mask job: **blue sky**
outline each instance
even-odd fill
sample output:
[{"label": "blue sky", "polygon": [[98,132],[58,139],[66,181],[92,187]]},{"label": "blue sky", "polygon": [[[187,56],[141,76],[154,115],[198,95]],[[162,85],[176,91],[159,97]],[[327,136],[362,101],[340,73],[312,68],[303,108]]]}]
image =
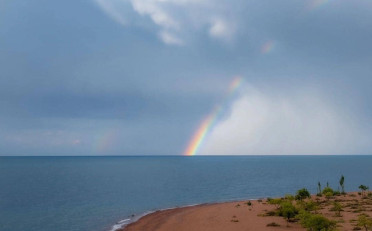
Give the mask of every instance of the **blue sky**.
[{"label": "blue sky", "polygon": [[198,154],[371,154],[372,90],[372,2],[368,0],[315,0],[251,1],[233,0],[85,0],[63,1],[37,0],[32,1],[0,0],[0,155],[175,155],[182,154],[199,125],[224,98],[230,82],[237,76],[241,76],[244,80],[237,97],[228,100],[224,115],[210,130]]}]

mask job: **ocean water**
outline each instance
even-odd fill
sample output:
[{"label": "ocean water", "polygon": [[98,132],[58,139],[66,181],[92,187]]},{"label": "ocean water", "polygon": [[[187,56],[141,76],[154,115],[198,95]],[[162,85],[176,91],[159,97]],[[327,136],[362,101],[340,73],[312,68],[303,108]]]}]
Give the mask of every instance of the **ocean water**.
[{"label": "ocean water", "polygon": [[210,202],[280,196],[289,193],[294,193],[297,189],[305,187],[315,194],[318,180],[324,186],[328,180],[331,187],[337,188],[339,179],[342,173],[345,177],[346,191],[357,191],[360,184],[372,186],[372,156],[242,156],[220,157],[176,157],[0,157],[0,231],[48,231],[52,230],[63,231],[110,231],[117,222],[126,223],[132,214],[138,215],[147,212],[165,208]]}]

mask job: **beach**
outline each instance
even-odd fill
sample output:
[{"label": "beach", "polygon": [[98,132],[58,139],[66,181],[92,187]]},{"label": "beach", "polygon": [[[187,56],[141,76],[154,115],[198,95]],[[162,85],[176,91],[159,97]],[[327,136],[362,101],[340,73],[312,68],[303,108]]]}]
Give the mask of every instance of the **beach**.
[{"label": "beach", "polygon": [[[131,231],[194,231],[222,231],[229,230],[233,231],[268,230],[307,230],[295,221],[288,222],[283,217],[268,215],[268,211],[275,211],[278,206],[267,203],[267,199],[261,200],[242,201],[222,203],[199,205],[195,206],[158,211],[143,217],[137,221],[120,230]],[[312,196],[311,200],[320,204],[319,209],[316,213],[321,214],[331,220],[336,221],[338,230],[352,230],[356,225],[356,221],[359,214],[363,213],[372,216],[372,199],[369,197],[364,199],[355,192],[345,195],[335,196],[331,198]],[[339,215],[332,211],[332,205],[336,202],[340,203],[343,208]],[[275,224],[275,226],[270,226],[270,224]]]}]

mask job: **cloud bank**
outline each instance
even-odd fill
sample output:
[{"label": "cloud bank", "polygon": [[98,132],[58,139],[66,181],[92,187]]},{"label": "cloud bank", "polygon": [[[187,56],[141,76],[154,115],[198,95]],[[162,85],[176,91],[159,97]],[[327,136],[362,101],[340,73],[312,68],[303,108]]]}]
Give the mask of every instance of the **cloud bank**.
[{"label": "cloud bank", "polygon": [[269,90],[259,91],[251,87],[247,87],[242,92],[242,96],[231,105],[231,113],[214,127],[199,153],[209,155],[244,155],[307,154],[311,155],[324,154],[365,154],[372,136],[364,130],[357,117],[353,116],[353,112],[348,112],[347,106],[343,108],[335,107],[326,96],[318,91],[307,89],[294,92],[285,92]]}]

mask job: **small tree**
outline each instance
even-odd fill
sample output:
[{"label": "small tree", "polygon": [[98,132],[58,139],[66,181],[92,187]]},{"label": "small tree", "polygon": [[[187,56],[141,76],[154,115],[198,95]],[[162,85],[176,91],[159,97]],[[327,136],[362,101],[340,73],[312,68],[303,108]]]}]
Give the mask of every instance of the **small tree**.
[{"label": "small tree", "polygon": [[298,213],[297,209],[295,207],[292,203],[288,201],[285,201],[280,204],[279,213],[279,215],[285,218],[286,218],[287,222],[289,222],[291,218],[294,218]]},{"label": "small tree", "polygon": [[321,196],[322,192],[321,188],[321,184],[322,183],[318,182],[318,196]]},{"label": "small tree", "polygon": [[340,185],[342,190],[341,191],[342,194],[345,194],[344,187],[344,176],[342,175],[339,182]]},{"label": "small tree", "polygon": [[341,216],[341,211],[343,211],[342,208],[343,208],[341,204],[338,202],[334,202],[333,207],[330,209],[333,211],[335,211],[335,215],[339,217]]},{"label": "small tree", "polygon": [[302,200],[310,197],[310,194],[306,188],[301,188],[303,189],[298,190],[295,197],[296,200]]},{"label": "small tree", "polygon": [[358,216],[357,225],[357,226],[362,227],[366,228],[365,229],[365,231],[368,231],[369,228],[372,228],[372,219],[370,218],[365,214],[361,214]]},{"label": "small tree", "polygon": [[361,194],[364,195],[366,190],[370,189],[369,188],[369,187],[364,185],[360,185],[359,188],[361,190]]}]

